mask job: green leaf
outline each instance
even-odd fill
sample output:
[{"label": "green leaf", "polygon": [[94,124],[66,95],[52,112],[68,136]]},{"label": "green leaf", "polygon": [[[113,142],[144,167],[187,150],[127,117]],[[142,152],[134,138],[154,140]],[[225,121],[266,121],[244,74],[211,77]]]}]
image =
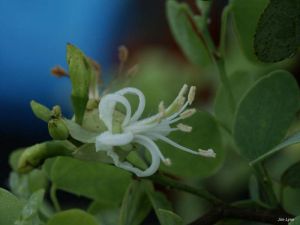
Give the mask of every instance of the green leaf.
[{"label": "green leaf", "polygon": [[288,168],[283,174],[281,178],[281,181],[283,185],[292,187],[293,188],[300,188],[300,178],[299,174],[300,168],[300,162],[297,162]]},{"label": "green leaf", "polygon": [[291,74],[285,71],[275,71],[257,81],[251,89],[245,94],[238,107],[235,119],[234,130],[234,137],[241,154],[250,161],[252,161],[267,153],[283,139],[295,115],[299,108],[299,91],[297,83]]},{"label": "green leaf", "polygon": [[36,169],[26,174],[19,174],[15,172],[11,172],[10,175],[9,180],[9,184],[10,188],[14,194],[15,194],[19,197],[26,199],[32,194],[37,191],[41,189],[45,189],[48,185],[48,180],[45,172],[44,171]]},{"label": "green leaf", "polygon": [[160,224],[167,225],[183,225],[184,223],[183,224],[183,219],[179,216],[173,212],[169,211],[170,210],[159,209],[158,212],[160,218],[163,218],[163,223]]},{"label": "green leaf", "polygon": [[68,210],[58,213],[51,218],[48,222],[47,225],[101,225],[99,224],[98,224],[93,216],[81,210],[77,209],[70,209],[72,210]]},{"label": "green leaf", "polygon": [[258,24],[256,30],[254,45],[257,57],[264,62],[277,62],[290,57],[295,54],[300,44],[300,5],[298,0],[272,0],[267,7],[261,16]]},{"label": "green leaf", "polygon": [[150,211],[151,207],[149,200],[145,192],[143,183],[136,181],[132,181],[131,185],[128,188],[122,203],[119,220],[119,225],[139,225],[143,221]]},{"label": "green leaf", "polygon": [[262,160],[264,159],[271,155],[272,155],[277,152],[283,149],[295,144],[300,143],[300,133],[298,132],[286,138],[279,144],[272,149],[266,153],[257,158],[256,160],[252,161],[252,163],[256,163],[254,162]]},{"label": "green leaf", "polygon": [[71,79],[72,85],[72,90],[71,97],[73,108],[75,115],[75,121],[81,125],[83,118],[88,100],[89,88],[90,81],[92,74],[93,76],[92,66],[90,62],[83,52],[76,47],[68,43],[67,48],[67,61],[69,68],[69,74]]},{"label": "green leaf", "polygon": [[291,225],[300,225],[300,216],[296,216],[298,217],[294,218],[294,220],[293,220],[288,224]]},{"label": "green leaf", "polygon": [[21,212],[22,208],[22,204],[20,200],[18,199],[12,194],[6,190],[1,188],[0,189],[0,203],[1,201],[0,208],[0,224],[7,225],[13,225],[15,220],[16,220]]},{"label": "green leaf", "polygon": [[76,158],[82,160],[99,162],[108,163],[112,163],[112,159],[108,156],[107,156],[106,152],[102,151],[98,151],[98,153],[95,148],[95,144],[94,143],[92,144],[84,144],[77,149],[74,153],[73,155],[75,159]]},{"label": "green leaf", "polygon": [[193,21],[193,16],[187,4],[183,3],[178,3],[173,0],[168,0],[167,3],[167,15],[170,28],[176,41],[181,48],[186,57],[190,60],[193,64],[201,66],[205,66],[212,62],[208,49],[206,45],[195,28],[195,21]]},{"label": "green leaf", "polygon": [[197,151],[199,148],[203,149],[207,149],[212,148],[216,153],[216,158],[208,158],[187,153],[168,144],[163,142],[157,142],[161,150],[166,157],[170,158],[172,162],[172,166],[168,166],[162,165],[161,168],[162,170],[176,175],[177,176],[196,177],[206,177],[212,174],[217,171],[220,167],[224,159],[225,153],[222,148],[222,144],[221,137],[218,125],[214,119],[209,113],[205,112],[198,112],[190,118],[185,120],[184,123],[193,126],[192,132],[188,133],[184,133],[180,131],[177,131],[168,136],[169,138],[183,146],[190,148]]},{"label": "green leaf", "polygon": [[111,202],[117,204],[121,201],[123,196],[130,181],[130,174],[125,171],[110,165],[99,163],[90,162],[82,161],[75,159],[67,157],[58,157],[52,164],[51,169],[47,169],[48,173],[50,172],[49,176],[51,180],[56,186],[59,189],[75,194],[80,195],[103,202]]},{"label": "green leaf", "polygon": [[160,222],[160,224],[165,225],[178,225],[183,224],[182,220],[179,216],[172,212],[172,208],[171,204],[163,194],[159,192],[155,192],[153,188],[152,183],[148,181],[143,181],[144,187],[153,207],[156,214]]},{"label": "green leaf", "polygon": [[252,61],[257,61],[254,50],[254,37],[257,24],[260,16],[263,11],[268,4],[269,0],[253,0],[249,1],[241,0],[232,0],[231,3],[234,21],[236,32],[240,42],[241,46],[244,51],[246,56]]},{"label": "green leaf", "polygon": [[[218,90],[215,100],[214,109],[215,114],[217,118],[227,129],[232,130],[233,123],[235,112],[233,112],[232,107],[230,107],[227,90],[223,85],[221,85]],[[244,94],[250,87],[254,82],[255,79],[253,75],[248,73],[249,72],[242,71],[238,71],[234,73],[229,77],[230,86],[232,87],[232,90],[236,103],[239,103],[241,99]]]},{"label": "green leaf", "polygon": [[41,222],[38,214],[39,210],[42,205],[45,192],[43,189],[40,190],[32,194],[28,201],[26,203],[22,211],[20,218],[16,221],[15,225],[40,225]]},{"label": "green leaf", "polygon": [[116,225],[116,221],[118,220],[119,212],[119,207],[114,204],[100,202],[94,201],[89,207],[87,212],[95,216],[95,217],[99,222],[102,225]]},{"label": "green leaf", "polygon": [[52,113],[50,109],[43,105],[33,100],[30,103],[31,108],[35,116],[40,119],[46,122],[48,122],[51,118]]}]

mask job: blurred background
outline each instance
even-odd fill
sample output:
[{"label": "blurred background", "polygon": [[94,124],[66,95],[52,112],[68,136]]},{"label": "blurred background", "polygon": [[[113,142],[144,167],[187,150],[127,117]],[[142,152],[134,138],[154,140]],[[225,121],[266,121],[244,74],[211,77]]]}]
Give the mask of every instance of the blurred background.
[{"label": "blurred background", "polygon": [[[176,44],[172,36],[167,22],[165,10],[165,0],[148,1],[130,0],[116,0],[112,1],[98,0],[82,0],[70,1],[46,0],[42,1],[32,0],[23,1],[17,0],[0,0],[0,101],[1,105],[0,118],[0,137],[1,143],[0,172],[0,186],[7,187],[9,171],[8,156],[14,149],[30,145],[50,139],[47,128],[47,124],[35,117],[31,111],[29,103],[33,99],[51,108],[54,104],[61,105],[64,116],[71,116],[70,94],[71,88],[69,79],[65,77],[59,79],[51,74],[51,69],[58,64],[67,69],[65,57],[66,53],[66,43],[73,43],[101,65],[102,77],[104,85],[108,85],[118,69],[119,64],[118,55],[118,46],[125,45],[129,50],[129,59],[124,69],[129,70],[137,64],[144,77],[142,81],[138,79],[134,81],[145,86],[145,94],[158,93],[161,99],[170,99],[169,92],[164,91],[168,88],[176,92],[183,82],[196,83],[199,88],[196,101],[204,109],[212,99],[217,76],[209,76],[211,72],[202,73],[187,61]],[[225,169],[206,183],[213,191],[229,200],[242,198],[248,196],[247,192],[249,168],[241,158],[234,153],[230,153],[231,161],[224,165]],[[176,209],[182,213],[185,218],[192,220],[205,205],[190,196],[183,194],[178,194],[177,199],[178,204]],[[210,30],[215,43],[218,43],[221,11],[228,0],[215,0],[212,5]],[[238,49],[235,53],[237,56],[229,70],[233,71],[245,65],[244,58]],[[150,99],[149,106],[154,107],[157,103],[157,99]],[[193,10],[197,10],[193,1],[186,1],[192,6]],[[237,41],[234,37],[231,45],[238,46]],[[193,205],[193,209],[185,210],[189,205]],[[291,194],[292,199],[300,194]],[[287,161],[294,156],[286,156]],[[278,168],[284,168],[287,163]],[[217,188],[222,184],[222,190]],[[299,70],[294,66],[293,71]]]}]

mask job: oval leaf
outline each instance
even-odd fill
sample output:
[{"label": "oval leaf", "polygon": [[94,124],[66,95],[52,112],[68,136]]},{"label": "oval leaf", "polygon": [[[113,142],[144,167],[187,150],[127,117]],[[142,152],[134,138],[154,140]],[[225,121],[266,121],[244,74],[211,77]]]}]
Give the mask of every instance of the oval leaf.
[{"label": "oval leaf", "polygon": [[99,225],[93,216],[81,210],[77,209],[73,209],[69,210],[58,213],[51,218],[48,222],[47,225]]},{"label": "oval leaf", "polygon": [[280,61],[289,57],[295,54],[300,44],[300,29],[299,31],[300,23],[300,6],[299,1],[291,0],[272,0],[269,4],[264,12],[261,16],[256,30],[254,45],[256,54],[259,59],[264,62],[275,62]]},{"label": "oval leaf", "polygon": [[14,224],[14,221],[17,219],[20,214],[22,209],[22,205],[21,201],[17,199],[14,195],[7,191],[7,190],[0,188],[0,203],[1,201],[0,208],[0,224],[6,225]]},{"label": "oval leaf", "polygon": [[106,164],[82,161],[75,159],[67,157],[58,157],[52,164],[51,169],[48,168],[46,172],[50,172],[49,176],[51,180],[56,186],[59,189],[67,191],[78,195],[82,195],[89,198],[104,202],[110,202],[117,204],[121,201],[123,196],[130,181],[130,174],[125,171],[115,167]]},{"label": "oval leaf", "polygon": [[186,56],[193,64],[201,66],[206,66],[211,62],[211,58],[207,47],[195,28],[193,24],[193,16],[187,4],[183,3],[178,3],[173,0],[169,0],[167,3],[167,15],[169,24],[174,37],[176,41]]},{"label": "oval leaf", "polygon": [[[224,126],[228,129],[232,130],[232,126],[235,112],[234,113],[231,106],[230,108],[230,104],[228,100],[228,94],[226,89],[222,84],[218,90],[215,100],[214,109],[215,114],[218,120],[223,123]],[[243,95],[250,87],[254,82],[255,81],[254,77],[250,74],[244,71],[238,71],[234,73],[229,77],[230,86],[231,84],[233,94],[236,102],[239,103]]]},{"label": "oval leaf", "polygon": [[234,130],[234,137],[242,155],[250,161],[254,160],[270,151],[275,146],[283,139],[299,107],[299,90],[296,82],[290,73],[283,71],[276,71],[254,83],[256,84],[245,94],[238,107],[235,119]]},{"label": "oval leaf", "polygon": [[147,197],[146,193],[144,189],[144,185],[141,182],[133,181],[131,185],[129,186],[122,203],[119,220],[119,225],[139,225],[143,221],[150,211],[151,207],[149,199]]},{"label": "oval leaf", "polygon": [[205,177],[210,175],[216,171],[219,168],[223,161],[225,153],[222,148],[222,143],[219,128],[215,120],[209,113],[205,112],[198,112],[190,118],[184,121],[187,124],[193,126],[193,130],[189,133],[184,133],[180,131],[177,131],[170,135],[169,138],[183,146],[190,148],[197,151],[199,148],[203,149],[207,149],[212,148],[216,153],[216,158],[208,158],[187,153],[170,145],[163,142],[158,142],[160,147],[160,148],[166,157],[170,158],[172,162],[172,166],[166,166],[162,165],[161,169],[168,172],[181,176],[194,177]]}]

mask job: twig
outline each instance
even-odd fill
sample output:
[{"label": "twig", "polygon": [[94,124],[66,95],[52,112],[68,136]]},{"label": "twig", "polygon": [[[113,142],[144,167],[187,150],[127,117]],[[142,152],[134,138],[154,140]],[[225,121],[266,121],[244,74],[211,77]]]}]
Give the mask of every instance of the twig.
[{"label": "twig", "polygon": [[152,180],[155,183],[160,184],[167,187],[174,189],[180,190],[200,197],[207,200],[208,201],[214,205],[217,205],[224,204],[224,202],[213,195],[206,190],[202,188],[195,188],[191,186],[184,184],[173,179],[160,175],[154,175],[147,178],[148,179]]}]

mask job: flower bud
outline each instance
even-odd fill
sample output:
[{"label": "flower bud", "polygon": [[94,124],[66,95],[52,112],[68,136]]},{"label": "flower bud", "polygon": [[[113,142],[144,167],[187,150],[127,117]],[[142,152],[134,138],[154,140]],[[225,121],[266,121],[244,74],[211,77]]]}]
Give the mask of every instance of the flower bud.
[{"label": "flower bud", "polygon": [[61,117],[62,116],[61,107],[59,105],[55,105],[54,107],[53,105],[52,112],[52,118],[57,118],[57,119]]},{"label": "flower bud", "polygon": [[69,132],[67,127],[62,119],[51,119],[48,124],[48,128],[50,136],[55,140],[64,140],[68,138],[69,134]]},{"label": "flower bud", "polygon": [[47,141],[47,142],[36,144],[32,146],[25,148],[18,160],[17,169],[18,173],[25,173],[29,172],[35,168],[39,167],[47,158],[50,158],[56,156],[72,156],[73,152],[76,150],[76,146],[67,141]]},{"label": "flower bud", "polygon": [[51,113],[50,109],[49,109],[45,106],[33,100],[30,102],[31,108],[35,116],[40,119],[46,122],[48,122],[51,118],[52,113]]}]

